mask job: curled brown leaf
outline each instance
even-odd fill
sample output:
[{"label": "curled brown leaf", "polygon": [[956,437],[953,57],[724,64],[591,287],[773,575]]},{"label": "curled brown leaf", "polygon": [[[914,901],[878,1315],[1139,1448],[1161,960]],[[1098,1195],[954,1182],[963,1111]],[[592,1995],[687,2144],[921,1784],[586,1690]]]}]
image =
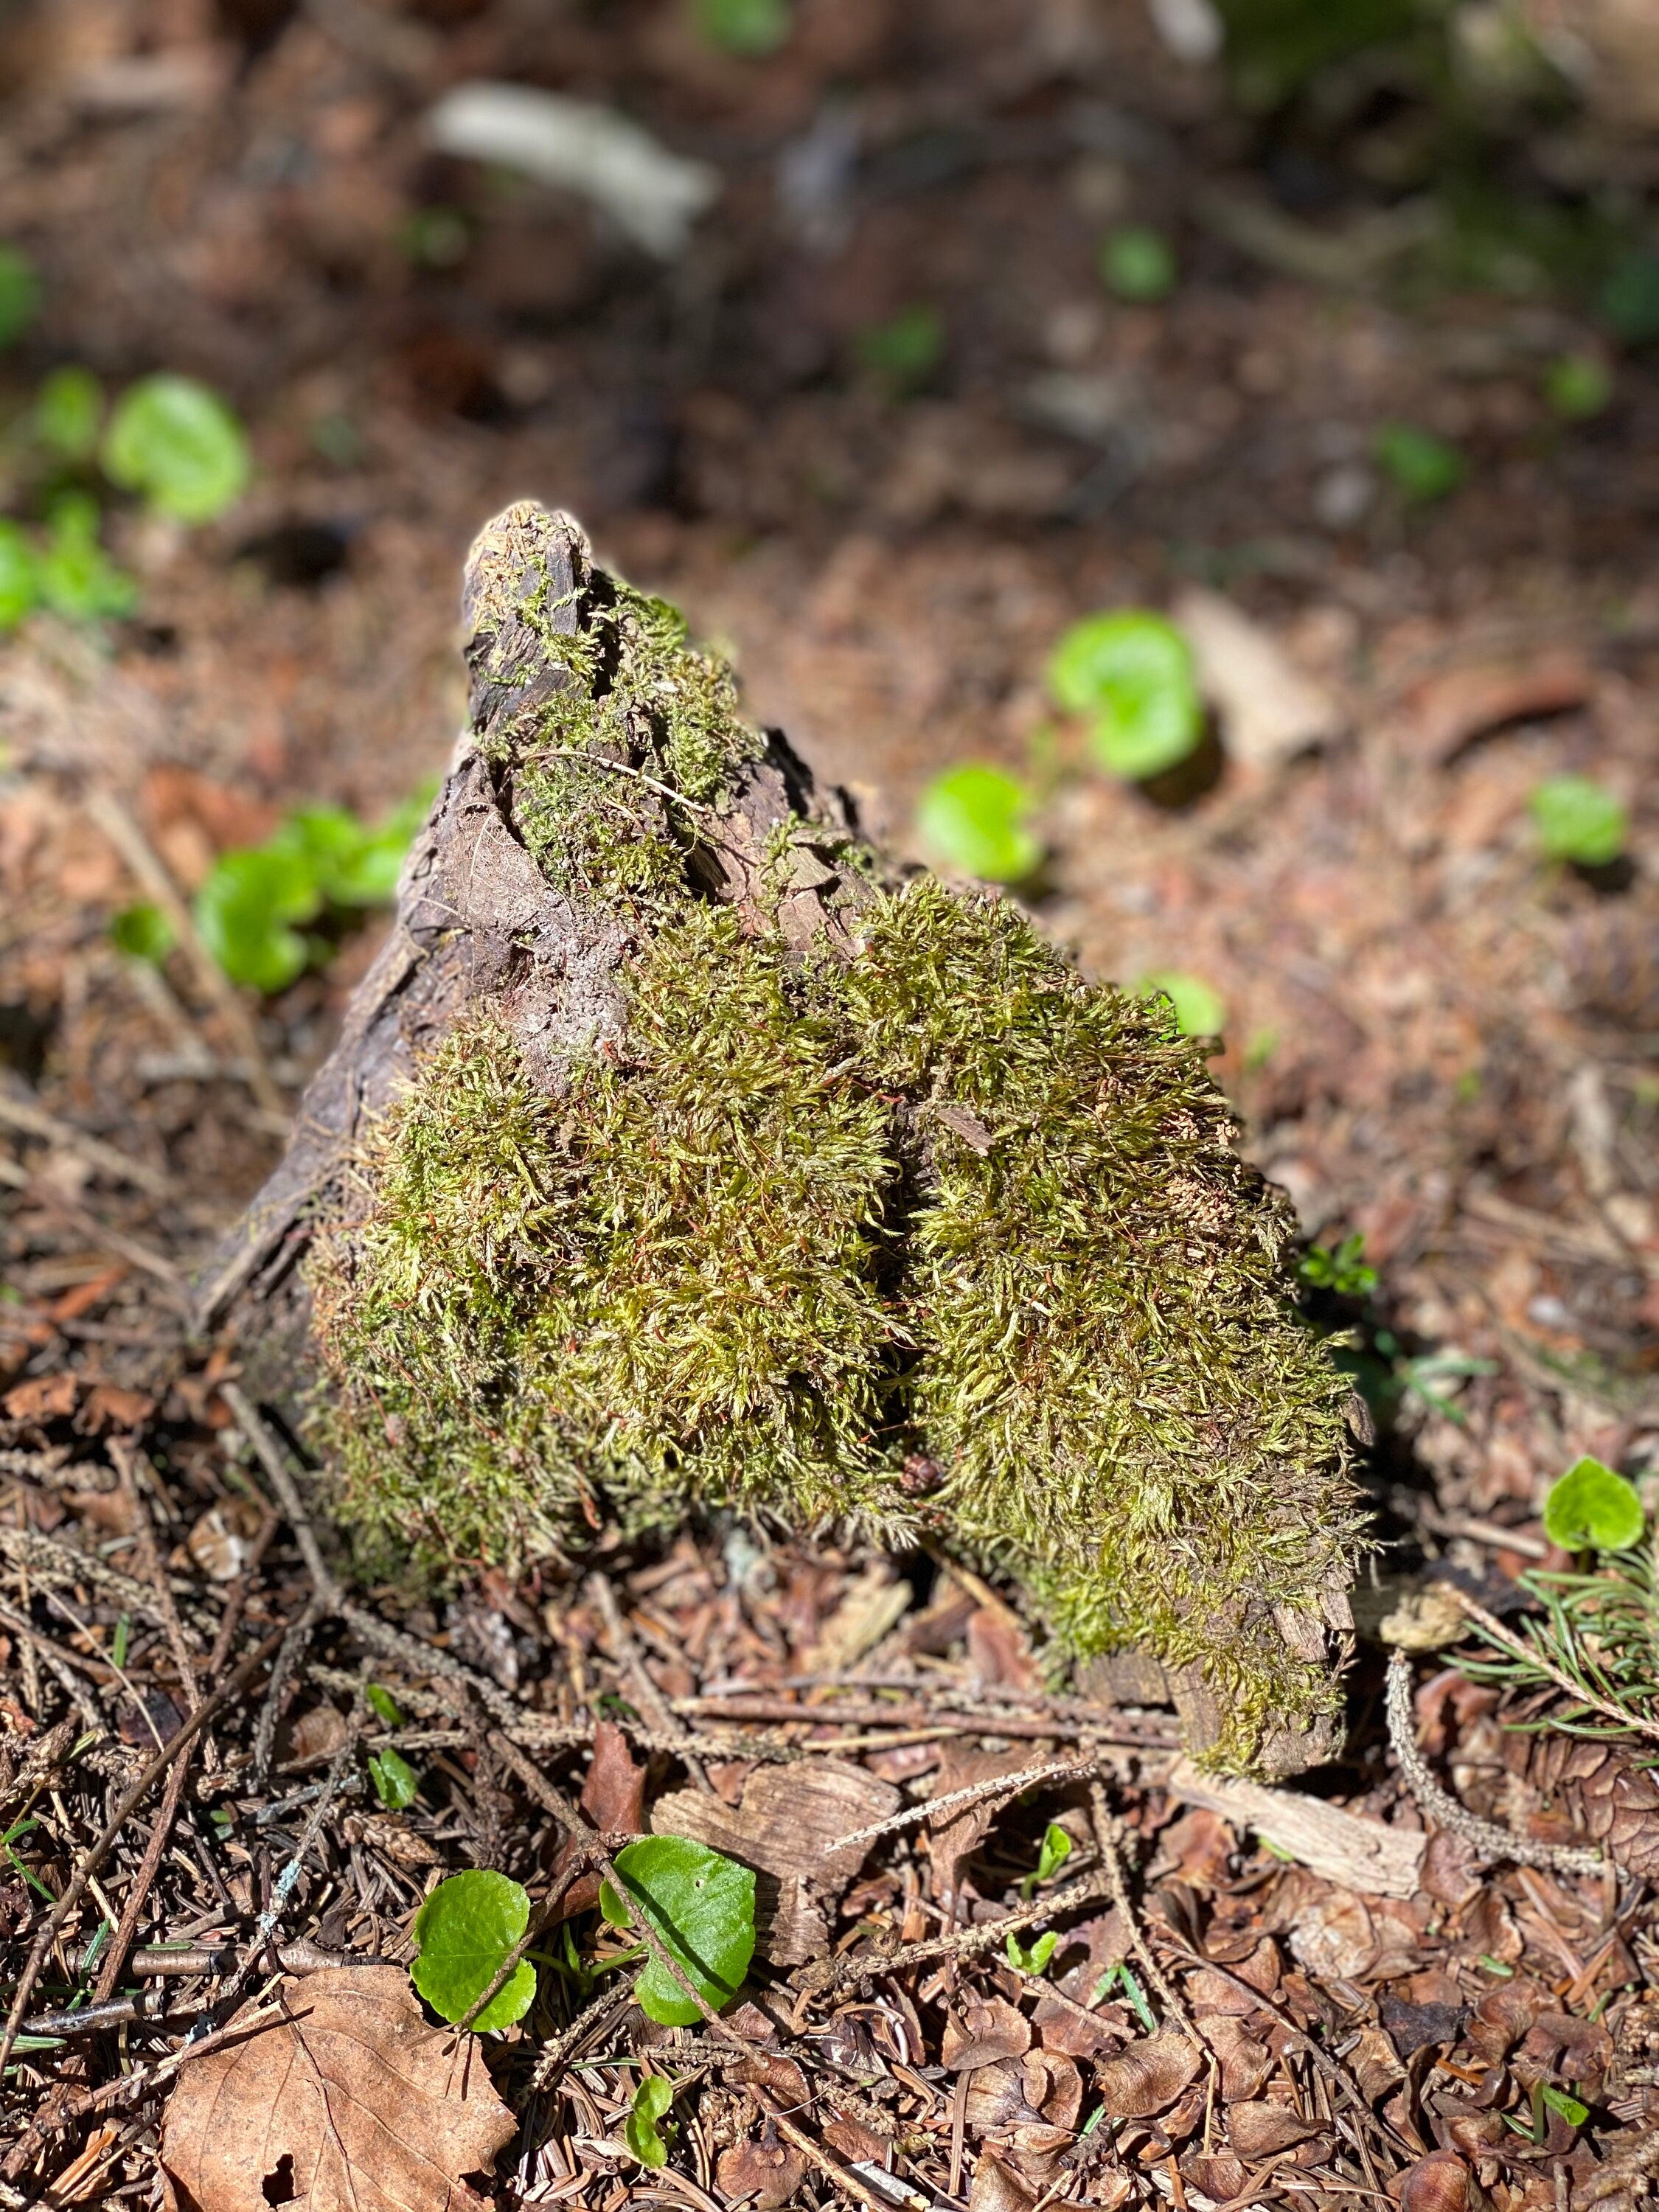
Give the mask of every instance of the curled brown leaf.
[{"label": "curled brown leaf", "polygon": [[1198,2045],[1180,2033],[1164,2032],[1132,2046],[1097,2069],[1097,2081],[1109,2117],[1139,2119],[1151,2117],[1166,2107],[1195,2076],[1201,2063]]}]

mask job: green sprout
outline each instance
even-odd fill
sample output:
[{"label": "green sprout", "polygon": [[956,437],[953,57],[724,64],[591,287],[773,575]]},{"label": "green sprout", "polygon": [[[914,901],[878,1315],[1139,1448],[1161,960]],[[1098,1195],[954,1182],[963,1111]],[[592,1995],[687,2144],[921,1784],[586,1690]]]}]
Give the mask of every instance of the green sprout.
[{"label": "green sprout", "polygon": [[173,949],[177,939],[173,925],[161,908],[149,902],[137,902],[121,910],[112,917],[108,927],[108,937],[119,951],[130,957],[160,966]]},{"label": "green sprout", "polygon": [[35,319],[40,304],[41,289],[39,275],[32,260],[16,247],[0,245],[0,348],[11,346]]},{"label": "green sprout", "polygon": [[37,394],[31,419],[33,434],[38,442],[63,461],[77,465],[90,461],[96,449],[104,412],[104,394],[99,380],[91,371],[79,365],[66,365],[46,376]]},{"label": "green sprout", "polygon": [[1368,1297],[1377,1288],[1378,1272],[1364,1261],[1364,1233],[1356,1231],[1343,1238],[1334,1250],[1316,1243],[1310,1246],[1297,1266],[1298,1279],[1310,1287],[1328,1289],[1341,1297],[1361,1298]]},{"label": "green sprout", "polygon": [[1073,1847],[1071,1837],[1065,1828],[1051,1821],[1047,1826],[1040,1849],[1038,1863],[1035,1871],[1021,1879],[1020,1897],[1029,1901],[1038,1887],[1052,1879],[1070,1856]]},{"label": "green sprout", "polygon": [[1375,435],[1374,452],[1378,464],[1404,500],[1413,505],[1429,505],[1445,499],[1462,486],[1468,475],[1468,461],[1457,446],[1410,424],[1398,422],[1382,425]]},{"label": "green sprout", "polygon": [[653,2169],[665,2166],[669,2154],[666,2136],[672,2136],[672,2129],[663,2124],[673,2101],[674,2086],[663,2075],[646,2074],[639,2082],[623,2132],[628,2149],[641,2165]]},{"label": "green sprout", "polygon": [[924,387],[938,369],[945,355],[946,332],[942,315],[930,305],[915,304],[904,307],[886,321],[864,328],[854,341],[861,362],[896,396],[905,397]]},{"label": "green sprout", "polygon": [[[708,2005],[717,2010],[736,1996],[749,1967],[755,1947],[755,1877],[752,1870],[691,1840],[672,1836],[650,1836],[626,1844],[612,1862],[628,1902],[606,1879],[599,1900],[603,1917],[614,1926],[630,1927],[635,1915],[647,1922],[665,1952]],[[662,2026],[690,2026],[702,2018],[700,2008],[653,1951],[647,1950],[645,1967],[635,1988],[635,1998],[648,2018]]]},{"label": "green sprout", "polygon": [[47,543],[37,562],[37,582],[40,602],[66,619],[88,623],[129,617],[137,607],[140,592],[136,580],[112,562],[100,543],[100,514],[96,501],[88,493],[67,492],[54,503],[50,514]]},{"label": "green sprout", "polygon": [[1038,1936],[1035,1942],[1028,1948],[1021,1943],[1015,1934],[1010,1933],[1006,1940],[1006,1953],[1009,1964],[1018,1972],[1039,1976],[1045,1972],[1054,1954],[1060,1940],[1058,1931],[1049,1930]]},{"label": "green sprout", "polygon": [[1618,860],[1623,854],[1628,826],[1627,809],[1615,793],[1594,779],[1577,775],[1564,775],[1548,779],[1533,789],[1529,804],[1540,846],[1547,859],[1585,867],[1606,866]]},{"label": "green sprout", "polygon": [[1043,856],[1042,844],[1025,824],[1033,801],[1026,787],[1015,776],[989,765],[969,763],[939,775],[924,788],[917,808],[916,830],[921,842],[942,864],[991,883],[1018,884],[1032,875]]},{"label": "green sprout", "polygon": [[1226,1022],[1226,1003],[1212,987],[1200,978],[1184,971],[1172,970],[1152,972],[1142,977],[1139,988],[1141,995],[1149,999],[1164,998],[1170,1002],[1179,1033],[1184,1036],[1212,1037],[1220,1036]]},{"label": "green sprout", "polygon": [[11,518],[0,518],[0,632],[12,630],[39,605],[40,599],[39,561],[24,526]]},{"label": "green sprout", "polygon": [[251,460],[245,434],[234,414],[217,394],[195,380],[167,372],[146,377],[128,389],[117,404],[104,439],[100,456],[106,474],[120,488],[143,494],[154,509],[185,523],[203,523],[214,520],[239,501],[251,477]]},{"label": "green sprout", "polygon": [[1591,1455],[1580,1457],[1552,1486],[1543,1509],[1544,1528],[1551,1541],[1565,1550],[1614,1552],[1630,1549],[1640,1540],[1646,1522],[1640,1498],[1630,1480]]},{"label": "green sprout", "polygon": [[362,1694],[366,1703],[387,1728],[395,1729],[403,1725],[403,1715],[397,1703],[389,1692],[378,1683],[370,1682],[364,1686]]},{"label": "green sprout", "polygon": [[780,50],[787,41],[793,27],[791,0],[692,0],[691,15],[698,34],[709,46],[747,58],[763,58]]},{"label": "green sprout", "polygon": [[[442,2018],[453,2024],[465,2020],[529,1929],[529,1897],[520,1884],[497,1872],[470,1869],[441,1881],[421,1906],[412,1927],[417,1954],[409,1972],[416,1990]],[[477,2033],[511,2026],[528,2010],[536,1993],[536,1969],[522,1959],[506,1984],[471,2024]]]},{"label": "green sprout", "polygon": [[1097,248],[1097,263],[1103,281],[1109,291],[1121,301],[1136,304],[1154,304],[1166,299],[1176,287],[1179,271],[1174,252],[1162,233],[1147,226],[1125,223],[1108,232]]},{"label": "green sprout", "polygon": [[419,1776],[396,1750],[389,1747],[379,1753],[371,1753],[368,1762],[371,1781],[382,1806],[394,1811],[404,1809],[416,1800],[420,1786]]},{"label": "green sprout", "polygon": [[1051,655],[1048,671],[1048,689],[1061,710],[1086,720],[1092,757],[1107,772],[1130,781],[1143,781],[1174,766],[1194,752],[1203,736],[1204,712],[1190,647],[1181,631],[1163,617],[1139,610],[1085,617],[1066,629]]},{"label": "green sprout", "polygon": [[1613,376],[1604,361],[1598,355],[1579,352],[1563,355],[1552,362],[1545,373],[1542,389],[1547,404],[1557,416],[1569,422],[1589,420],[1606,411],[1613,394]]}]

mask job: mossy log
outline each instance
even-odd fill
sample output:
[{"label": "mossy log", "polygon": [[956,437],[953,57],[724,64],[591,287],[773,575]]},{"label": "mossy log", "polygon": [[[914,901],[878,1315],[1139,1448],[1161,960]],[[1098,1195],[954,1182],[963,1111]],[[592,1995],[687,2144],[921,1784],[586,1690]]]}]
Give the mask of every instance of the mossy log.
[{"label": "mossy log", "polygon": [[1011,902],[896,870],[865,842],[846,796],[818,787],[781,735],[747,726],[725,665],[690,647],[678,616],[601,569],[570,520],[522,502],[490,523],[471,553],[463,595],[471,722],[402,877],[395,923],[300,1112],[289,1152],[201,1285],[203,1322],[233,1327],[257,1368],[308,1377],[304,1413],[340,1516],[365,1544],[447,1566],[573,1554],[603,1525],[672,1525],[694,1509],[745,1512],[798,1531],[836,1526],[898,1549],[927,1541],[1008,1577],[1063,1650],[1153,1654],[1173,1685],[1193,1747],[1218,1763],[1284,1774],[1333,1748],[1358,1522],[1344,1428],[1348,1389],[1289,1296],[1289,1207],[1236,1153],[1229,1106],[1166,1006],[1085,983]]}]

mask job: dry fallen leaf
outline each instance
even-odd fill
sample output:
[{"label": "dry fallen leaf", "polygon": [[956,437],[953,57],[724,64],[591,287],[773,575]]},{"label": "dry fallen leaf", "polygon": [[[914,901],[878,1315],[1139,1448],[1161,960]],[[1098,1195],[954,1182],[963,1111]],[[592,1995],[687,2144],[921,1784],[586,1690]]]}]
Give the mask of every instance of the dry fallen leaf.
[{"label": "dry fallen leaf", "polygon": [[1455,2153],[1436,2149],[1408,2168],[1397,2185],[1401,2212],[1465,2212],[1470,2197],[1470,2173],[1468,2166]]},{"label": "dry fallen leaf", "polygon": [[286,1987],[284,2016],[189,2063],[179,2075],[165,2115],[161,2152],[167,2212],[265,2212],[270,2203],[303,2199],[306,2212],[472,2212],[488,2201],[469,2185],[469,2177],[484,2178],[518,2124],[494,2090],[477,2038],[428,2026],[404,1972],[391,1966],[329,1968]]},{"label": "dry fallen leaf", "polygon": [[1290,2106],[1266,2100],[1251,2100],[1230,2106],[1227,2116],[1230,2139],[1233,2148],[1248,2161],[1265,2157],[1310,2138],[1318,2132],[1317,2124],[1304,2120]]},{"label": "dry fallen leaf", "polygon": [[1276,2064],[1270,2047],[1251,2037],[1240,2018],[1223,2014],[1197,2015],[1194,2024],[1219,2061],[1222,2100],[1230,2105],[1256,2098]]},{"label": "dry fallen leaf", "polygon": [[763,2212],[784,2205],[795,2195],[805,2174],[805,2161],[800,2153],[775,2138],[771,2140],[744,2140],[721,2153],[717,2162],[716,2178],[722,2197],[730,2203],[745,2200]]},{"label": "dry fallen leaf", "polygon": [[970,2072],[1003,2059],[1019,2057],[1029,2050],[1031,2039],[1030,2025],[1017,2008],[1000,1998],[970,1999],[961,2013],[946,2014],[940,2057],[947,2071]]},{"label": "dry fallen leaf", "polygon": [[1165,2032],[1132,2046],[1097,2069],[1097,2082],[1109,2118],[1141,2118],[1152,2117],[1168,2105],[1195,2076],[1200,2066],[1200,2046],[1179,2033]]}]

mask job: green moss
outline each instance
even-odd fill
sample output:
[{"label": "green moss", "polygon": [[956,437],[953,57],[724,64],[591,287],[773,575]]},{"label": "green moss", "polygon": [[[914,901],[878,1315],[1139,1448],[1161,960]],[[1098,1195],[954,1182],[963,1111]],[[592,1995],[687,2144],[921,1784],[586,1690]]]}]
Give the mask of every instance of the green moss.
[{"label": "green moss", "polygon": [[[738,1507],[797,1529],[839,1522],[894,1545],[923,1534],[1019,1578],[1065,1646],[1083,1653],[1134,1643],[1206,1671],[1231,1719],[1220,1758],[1247,1765],[1274,1723],[1333,1710],[1334,1677],[1287,1645],[1275,1609],[1317,1613],[1322,1590],[1344,1584],[1357,1534],[1342,1433],[1347,1386],[1286,1297],[1290,1216],[1232,1150],[1228,1107],[1167,1005],[1086,985],[1009,903],[961,897],[929,879],[868,895],[848,951],[821,941],[805,957],[690,887],[696,812],[610,768],[548,757],[547,732],[708,805],[749,744],[726,674],[690,651],[671,610],[589,580],[580,636],[550,635],[574,682],[512,769],[516,818],[550,875],[650,913],[625,973],[625,1039],[579,1066],[558,1097],[536,1087],[504,1023],[487,1009],[448,1038],[376,1125],[308,1263],[317,1337],[328,1373],[317,1419],[349,1518],[374,1542],[410,1545],[433,1563],[526,1559],[575,1547],[609,1517],[632,1527],[681,1521],[689,1505]],[[943,1469],[943,1487],[919,1501],[904,1480],[918,1453]]]}]

